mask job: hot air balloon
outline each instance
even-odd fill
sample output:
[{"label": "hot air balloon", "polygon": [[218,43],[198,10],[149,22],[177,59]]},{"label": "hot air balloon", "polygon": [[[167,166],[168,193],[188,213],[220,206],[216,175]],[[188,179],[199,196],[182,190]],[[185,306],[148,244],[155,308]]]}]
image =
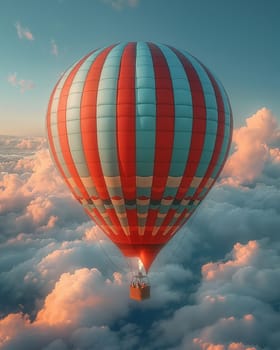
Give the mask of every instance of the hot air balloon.
[{"label": "hot air balloon", "polygon": [[[137,257],[141,259],[147,273],[153,261],[161,249],[188,220],[212,187],[221,171],[228,153],[232,134],[232,115],[229,101],[223,86],[203,64],[188,52],[166,45],[147,42],[125,42],[92,51],[73,65],[63,74],[51,94],[47,114],[47,132],[50,151],[57,168],[75,197],[96,224],[118,247],[125,257]],[[134,298],[140,300],[150,296],[147,289],[144,296],[139,295]],[[137,283],[146,276],[139,274]]]}]

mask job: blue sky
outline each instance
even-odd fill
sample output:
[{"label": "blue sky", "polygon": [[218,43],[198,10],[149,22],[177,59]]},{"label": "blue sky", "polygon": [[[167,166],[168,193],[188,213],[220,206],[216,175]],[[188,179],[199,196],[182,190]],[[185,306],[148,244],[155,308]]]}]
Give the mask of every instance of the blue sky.
[{"label": "blue sky", "polygon": [[280,27],[279,20],[280,2],[276,0],[237,0],[233,1],[215,0],[79,0],[52,0],[48,1],[28,0],[2,0],[0,17],[1,47],[0,91],[1,97],[0,115],[1,121],[1,134],[24,135],[44,135],[45,116],[48,100],[52,89],[60,75],[67,67],[92,49],[120,41],[153,41],[165,43],[187,50],[198,58],[216,74],[225,86],[230,98],[234,115],[235,126],[240,126],[246,118],[262,107],[269,108],[279,119],[280,113],[279,101],[280,83],[279,63],[280,59],[279,37]]}]

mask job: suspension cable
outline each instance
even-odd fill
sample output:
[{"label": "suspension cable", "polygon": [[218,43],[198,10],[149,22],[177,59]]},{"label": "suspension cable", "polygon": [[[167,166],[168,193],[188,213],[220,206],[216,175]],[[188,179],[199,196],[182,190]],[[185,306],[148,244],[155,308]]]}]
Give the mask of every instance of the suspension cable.
[{"label": "suspension cable", "polygon": [[[93,233],[95,240],[97,243],[104,256],[104,261],[106,260],[105,257],[107,258],[107,259],[110,263],[111,264],[110,269],[113,270],[112,266],[114,266],[116,270],[117,271],[112,271],[115,272],[122,271],[123,269],[123,268],[119,266],[115,263],[107,252],[103,245],[101,244],[101,240],[98,238],[96,233],[94,229],[93,232]],[[101,230],[102,234],[105,234],[102,232]],[[109,243],[113,244],[112,242]],[[128,264],[127,260],[126,263]],[[109,264],[106,265],[109,266]],[[125,257],[124,259],[126,260]]]}]

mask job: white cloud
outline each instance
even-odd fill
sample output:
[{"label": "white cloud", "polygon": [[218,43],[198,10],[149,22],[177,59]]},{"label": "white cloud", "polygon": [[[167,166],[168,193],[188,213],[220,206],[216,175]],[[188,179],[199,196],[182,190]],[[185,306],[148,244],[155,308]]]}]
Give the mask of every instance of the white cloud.
[{"label": "white cloud", "polygon": [[14,74],[10,74],[8,77],[8,82],[13,86],[17,86],[17,73],[12,73]]},{"label": "white cloud", "polygon": [[[13,236],[25,232],[32,232],[35,234],[51,231],[58,227],[68,226],[75,223],[79,225],[87,218],[82,209],[71,197],[69,191],[54,167],[45,143],[40,139],[33,138],[32,141],[24,139],[21,141],[17,139],[9,143],[13,150],[9,152],[9,144],[3,145],[7,156],[2,155],[2,160],[0,164],[0,215],[2,216],[0,222],[0,240],[13,234]],[[14,156],[22,153],[22,157]]]},{"label": "white cloud", "polygon": [[20,79],[17,78],[17,73],[12,73],[14,74],[10,74],[7,79],[10,84],[15,87],[19,88],[22,93],[26,92],[25,91],[33,89],[35,86],[34,82],[32,80]]},{"label": "white cloud", "polygon": [[16,22],[15,26],[17,31],[18,37],[21,39],[26,39],[30,41],[34,40],[34,36],[31,31],[27,28],[22,26],[20,23],[21,22]]},{"label": "white cloud", "polygon": [[113,9],[119,10],[123,9],[125,7],[135,7],[139,5],[140,0],[102,0],[102,2],[106,4],[111,5]]},{"label": "white cloud", "polygon": [[55,41],[56,40],[51,40],[51,51],[52,55],[57,56],[58,56],[58,47]]}]

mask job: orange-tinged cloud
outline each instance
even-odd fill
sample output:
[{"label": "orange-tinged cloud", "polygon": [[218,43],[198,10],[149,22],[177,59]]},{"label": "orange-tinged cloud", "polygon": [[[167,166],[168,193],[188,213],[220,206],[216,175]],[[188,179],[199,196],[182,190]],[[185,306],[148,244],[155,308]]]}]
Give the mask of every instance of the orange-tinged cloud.
[{"label": "orange-tinged cloud", "polygon": [[[82,268],[71,274],[67,273],[62,274],[54,288],[47,296],[44,304],[34,321],[31,321],[27,314],[19,313],[11,313],[0,320],[0,348],[15,349],[44,349],[46,345],[59,340],[64,334],[73,335],[73,341],[82,344],[83,340],[78,335],[84,331],[87,332],[91,330],[96,333],[93,342],[101,331],[105,338],[106,335],[114,337],[106,324],[125,315],[127,311],[127,295],[126,290],[127,286],[123,284],[122,277],[120,273],[115,273],[112,280],[105,279],[98,270]],[[54,256],[55,260],[60,256]],[[59,346],[63,343],[58,342]]]},{"label": "orange-tinged cloud", "polygon": [[253,321],[254,321],[254,316],[251,314],[247,314],[243,316],[243,319],[246,321],[250,321],[248,322]]},{"label": "orange-tinged cloud", "polygon": [[211,262],[206,264],[202,267],[202,274],[206,280],[211,280],[221,276],[222,275],[226,275],[232,272],[234,268],[238,268],[241,266],[245,266],[254,258],[258,251],[259,245],[257,241],[249,241],[247,244],[243,245],[239,243],[235,243],[232,255],[233,255],[233,259],[228,261],[224,263],[220,262],[214,263]]},{"label": "orange-tinged cloud", "polygon": [[44,198],[36,197],[36,198],[32,200],[26,208],[26,216],[31,218],[32,221],[36,224],[40,224],[45,221],[47,215],[52,207],[52,203],[51,202],[48,198]]},{"label": "orange-tinged cloud", "polygon": [[226,301],[226,300],[225,296],[219,295],[212,296],[210,295],[206,295],[204,298],[204,300],[210,303],[214,304],[218,302],[222,302],[221,303]]},{"label": "orange-tinged cloud", "polygon": [[243,345],[245,344],[239,343],[233,343],[229,344],[229,345],[227,350],[258,350],[254,347],[248,346],[250,347]]},{"label": "orange-tinged cloud", "polygon": [[[35,157],[28,157],[18,160],[14,168],[14,173],[4,173],[0,174],[0,188],[1,204],[2,206],[9,205],[10,201],[12,205],[16,206],[14,202],[15,201],[23,198],[31,200],[26,210],[30,215],[37,218],[41,216],[40,210],[49,208],[50,204],[49,195],[55,192],[68,197],[68,191],[54,167],[49,155],[49,153],[45,148],[37,152]],[[43,196],[47,197],[41,203],[40,200]]]},{"label": "orange-tinged cloud", "polygon": [[88,308],[92,308],[102,302],[102,297],[95,296],[93,292],[94,284],[89,277],[93,275],[99,276],[99,272],[96,270],[81,269],[73,274],[68,273],[64,273],[56,284],[54,290],[46,297],[44,308],[37,314],[37,322],[43,322],[50,325],[61,324],[67,324],[76,323],[80,313]]},{"label": "orange-tinged cloud", "polygon": [[233,342],[228,345],[216,344],[215,344],[208,342],[203,341],[203,339],[198,338],[194,338],[192,343],[199,347],[199,349],[204,350],[257,350],[255,347],[247,346],[239,342]]},{"label": "orange-tinged cloud", "polygon": [[270,110],[262,108],[252,116],[246,119],[246,125],[234,130],[233,135],[234,153],[229,158],[224,168],[223,175],[227,177],[223,182],[233,185],[239,185],[245,183],[252,183],[262,172],[266,163],[270,161],[279,162],[280,157],[279,155],[280,149],[272,145],[279,139],[280,133],[277,120]]},{"label": "orange-tinged cloud", "polygon": [[31,323],[28,317],[24,315],[21,313],[17,313],[15,314],[13,313],[0,320],[0,345],[1,347],[6,343],[12,339],[16,334],[29,327],[30,327]]},{"label": "orange-tinged cloud", "polygon": [[217,344],[215,345],[208,342],[204,342],[202,339],[198,338],[194,338],[193,340],[193,344],[198,345],[200,349],[205,350],[225,350],[225,347],[223,345],[219,344]]},{"label": "orange-tinged cloud", "polygon": [[[61,275],[52,292],[46,297],[44,306],[39,312],[36,319],[36,323],[44,323],[51,326],[60,324],[67,325],[83,323],[88,319],[94,318],[98,325],[101,325],[109,320],[117,314],[121,314],[126,312],[126,303],[127,297],[123,292],[124,290],[120,274],[115,274],[113,281],[103,279],[100,273],[97,269],[91,269],[83,268],[71,273],[65,273]],[[115,302],[117,295],[119,298],[117,303]]]},{"label": "orange-tinged cloud", "polygon": [[96,241],[98,240],[101,244],[102,239],[104,239],[104,234],[99,227],[95,226],[93,226],[91,227],[85,231],[83,239],[86,241]]}]

